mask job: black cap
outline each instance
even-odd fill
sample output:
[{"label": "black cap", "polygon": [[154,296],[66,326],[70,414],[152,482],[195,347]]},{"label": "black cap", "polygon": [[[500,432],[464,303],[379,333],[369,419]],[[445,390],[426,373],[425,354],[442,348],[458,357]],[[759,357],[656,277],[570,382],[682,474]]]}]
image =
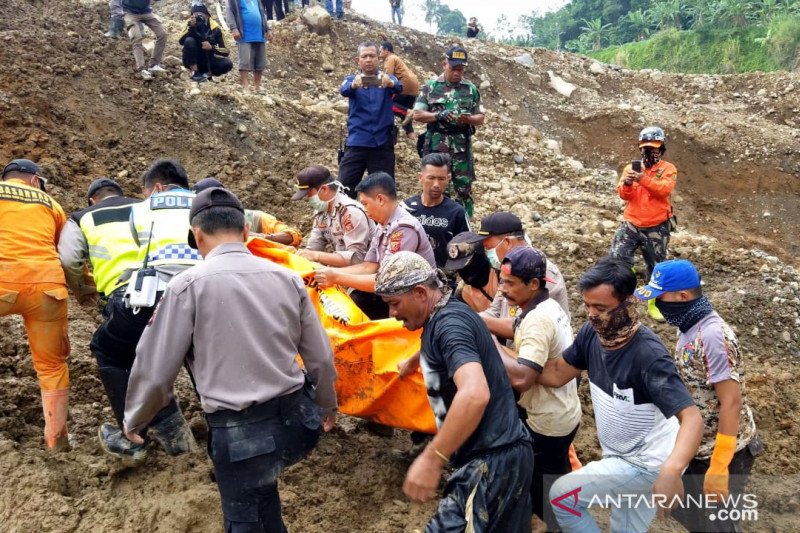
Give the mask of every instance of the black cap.
[{"label": "black cap", "polygon": [[5,179],[6,174],[10,172],[15,171],[39,176],[43,180],[40,184],[40,189],[43,191],[47,191],[45,186],[46,180],[41,176],[42,172],[41,168],[37,164],[30,160],[26,159],[14,159],[5,166],[0,177],[0,179]]},{"label": "black cap", "polygon": [[305,168],[298,173],[296,177],[298,191],[292,196],[292,200],[296,201],[306,197],[309,189],[318,187],[333,180],[332,176],[329,169],[322,165],[312,165]]},{"label": "black cap", "polygon": [[116,189],[121,195],[125,193],[119,183],[112,179],[103,177],[95,180],[91,183],[87,191],[87,199],[91,199],[101,188],[108,187],[112,187]]},{"label": "black cap", "polygon": [[476,253],[483,253],[484,249],[483,242],[484,238],[477,234],[472,232],[462,232],[451,239],[447,246],[448,259],[444,268],[449,271],[455,271],[460,270],[470,264]]},{"label": "black cap", "polygon": [[515,215],[509,212],[497,212],[483,218],[478,233],[484,239],[491,236],[498,235],[503,235],[523,232],[523,228],[521,220]]},{"label": "black cap", "polygon": [[466,49],[461,46],[456,45],[447,50],[445,55],[448,62],[450,66],[467,65],[467,58],[468,58]]},{"label": "black cap", "polygon": [[192,189],[195,193],[199,193],[206,189],[215,187],[220,188],[225,188],[223,184],[217,179],[213,177],[206,177],[196,183]]},{"label": "black cap", "polygon": [[[189,216],[190,221],[198,214],[212,207],[232,207],[244,213],[244,209],[238,198],[231,192],[223,188],[213,188],[205,189],[194,197],[190,211]],[[193,233],[190,228],[187,239],[187,241],[190,247],[197,249],[197,244]]]},{"label": "black cap", "polygon": [[191,13],[193,14],[199,12],[203,13],[210,17],[210,13],[208,9],[204,4],[200,3],[196,4],[191,7]]}]

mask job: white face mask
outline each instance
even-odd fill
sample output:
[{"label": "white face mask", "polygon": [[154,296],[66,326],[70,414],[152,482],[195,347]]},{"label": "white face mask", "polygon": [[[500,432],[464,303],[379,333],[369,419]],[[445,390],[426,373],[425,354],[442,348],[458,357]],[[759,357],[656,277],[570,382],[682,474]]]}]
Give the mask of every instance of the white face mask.
[{"label": "white face mask", "polygon": [[315,196],[308,197],[308,202],[314,211],[318,213],[323,213],[328,209],[329,201],[324,201],[319,198],[318,194],[313,195]]},{"label": "white face mask", "polygon": [[501,264],[496,252],[496,247],[494,248],[486,250],[486,255],[491,265],[494,269],[499,270],[501,266]]}]

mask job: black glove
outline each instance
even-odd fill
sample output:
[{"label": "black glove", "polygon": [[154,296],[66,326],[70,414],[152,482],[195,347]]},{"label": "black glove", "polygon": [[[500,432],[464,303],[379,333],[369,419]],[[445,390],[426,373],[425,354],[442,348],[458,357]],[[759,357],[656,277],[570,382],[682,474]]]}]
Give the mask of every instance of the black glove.
[{"label": "black glove", "polygon": [[436,118],[437,122],[442,123],[450,123],[451,121],[452,112],[448,110],[443,110],[436,114]]}]

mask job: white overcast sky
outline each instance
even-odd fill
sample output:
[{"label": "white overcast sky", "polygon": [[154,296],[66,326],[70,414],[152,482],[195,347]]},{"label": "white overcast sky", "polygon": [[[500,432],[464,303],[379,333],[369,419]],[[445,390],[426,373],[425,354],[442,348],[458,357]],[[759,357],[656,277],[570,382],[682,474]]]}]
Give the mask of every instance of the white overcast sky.
[{"label": "white overcast sky", "polygon": [[[440,0],[454,10],[459,9],[467,19],[474,16],[485,30],[495,34],[499,33],[496,24],[498,17],[504,14],[512,25],[516,23],[520,15],[529,15],[534,12],[541,14],[556,9],[566,4],[566,0]],[[352,9],[374,19],[387,22],[391,20],[391,9],[389,5],[389,0],[352,0]],[[424,12],[421,6],[422,0],[403,0],[405,14],[403,24],[421,31],[428,31],[428,26],[424,21]]]}]

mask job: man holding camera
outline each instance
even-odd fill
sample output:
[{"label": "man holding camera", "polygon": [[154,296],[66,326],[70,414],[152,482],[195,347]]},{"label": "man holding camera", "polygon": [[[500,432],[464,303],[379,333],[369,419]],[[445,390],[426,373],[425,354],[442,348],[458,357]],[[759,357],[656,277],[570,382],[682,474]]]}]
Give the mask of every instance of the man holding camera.
[{"label": "man holding camera", "polygon": [[394,148],[395,140],[394,118],[392,106],[394,96],[403,93],[403,85],[395,76],[379,72],[379,47],[375,42],[367,41],[359,44],[357,60],[359,71],[346,77],[340,88],[340,94],[349,100],[348,118],[347,122],[348,134],[344,154],[339,164],[339,180],[349,191],[350,198],[355,198],[357,185],[361,182],[365,169],[369,175],[378,172],[385,172],[394,178],[395,170],[395,155]]},{"label": "man holding camera", "polygon": [[179,44],[183,45],[183,65],[192,71],[191,80],[198,82],[202,82],[210,80],[212,76],[221,76],[232,70],[232,62],[227,56],[229,55],[220,26],[211,17],[210,13],[204,4],[192,5],[191,16],[183,33],[179,39]]},{"label": "man holding camera", "polygon": [[463,78],[467,61],[467,52],[462,46],[453,46],[446,52],[443,64],[444,72],[436,79],[425,83],[415,104],[414,119],[428,125],[422,151],[422,155],[434,152],[445,152],[450,154],[452,162],[452,180],[448,190],[449,194],[454,188],[456,195],[455,199],[464,206],[468,216],[473,215],[473,200],[471,194],[472,183],[475,177],[471,138],[475,131],[475,127],[483,124],[485,116],[478,89],[473,83]]},{"label": "man holding camera", "polygon": [[[666,150],[664,130],[657,127],[647,127],[640,132],[639,143],[642,159],[634,161],[623,170],[617,189],[619,197],[627,202],[624,211],[624,221],[613,237],[610,254],[625,261],[633,268],[634,262],[634,254],[640,247],[646,264],[646,278],[650,279],[656,264],[666,259],[673,214],[670,198],[671,193],[675,187],[677,178],[677,168],[672,164],[661,159]],[[648,313],[655,320],[663,322],[663,317],[654,304],[655,300],[649,300],[648,305]]]}]

